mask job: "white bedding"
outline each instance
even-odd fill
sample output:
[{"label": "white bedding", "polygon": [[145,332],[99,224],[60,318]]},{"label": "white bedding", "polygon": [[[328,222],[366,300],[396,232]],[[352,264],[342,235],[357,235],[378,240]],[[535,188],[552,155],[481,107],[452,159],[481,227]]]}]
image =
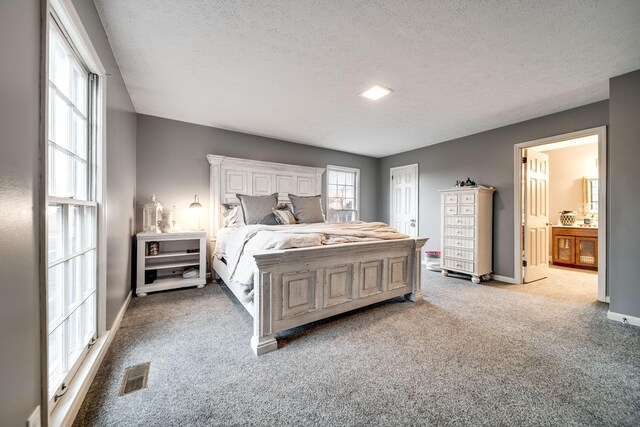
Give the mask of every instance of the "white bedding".
[{"label": "white bedding", "polygon": [[297,248],[357,242],[403,239],[409,236],[400,233],[383,223],[379,222],[364,222],[356,221],[345,223],[331,223],[280,225],[276,226],[266,225],[252,225],[222,228],[218,231],[215,252],[215,256],[225,260],[230,274],[230,279],[245,286],[250,300],[254,274],[258,270],[252,255],[259,251]]}]

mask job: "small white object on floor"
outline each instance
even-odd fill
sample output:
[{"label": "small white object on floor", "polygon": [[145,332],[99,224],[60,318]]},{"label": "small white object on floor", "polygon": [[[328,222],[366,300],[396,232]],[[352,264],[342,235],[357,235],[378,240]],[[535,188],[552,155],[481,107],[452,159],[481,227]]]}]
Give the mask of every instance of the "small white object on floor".
[{"label": "small white object on floor", "polygon": [[183,278],[185,278],[185,279],[198,277],[199,273],[199,270],[196,268],[189,268],[183,272]]}]

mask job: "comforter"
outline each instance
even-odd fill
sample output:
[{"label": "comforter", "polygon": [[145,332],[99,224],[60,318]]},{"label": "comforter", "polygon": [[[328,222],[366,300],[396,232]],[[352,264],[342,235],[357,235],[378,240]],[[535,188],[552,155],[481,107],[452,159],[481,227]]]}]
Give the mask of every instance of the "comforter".
[{"label": "comforter", "polygon": [[401,239],[409,237],[380,222],[365,222],[356,221],[345,223],[327,223],[284,225],[273,226],[269,225],[251,225],[225,228],[220,230],[217,237],[215,252],[215,256],[225,260],[230,274],[230,279],[243,285],[248,299],[252,298],[253,281],[254,273],[258,270],[252,254],[266,250],[274,250],[360,242]]}]

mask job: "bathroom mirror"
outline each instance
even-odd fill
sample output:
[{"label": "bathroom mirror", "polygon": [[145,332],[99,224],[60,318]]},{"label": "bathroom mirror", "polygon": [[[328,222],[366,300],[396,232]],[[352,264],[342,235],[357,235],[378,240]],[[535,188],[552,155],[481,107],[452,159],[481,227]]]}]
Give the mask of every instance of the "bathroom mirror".
[{"label": "bathroom mirror", "polygon": [[589,178],[583,177],[583,203],[586,210],[592,213],[598,213],[598,178]]}]

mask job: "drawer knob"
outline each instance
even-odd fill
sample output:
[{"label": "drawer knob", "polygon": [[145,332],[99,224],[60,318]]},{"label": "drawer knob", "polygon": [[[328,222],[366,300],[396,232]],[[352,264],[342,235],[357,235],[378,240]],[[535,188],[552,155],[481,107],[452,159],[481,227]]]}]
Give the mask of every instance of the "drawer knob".
[{"label": "drawer knob", "polygon": [[463,255],[459,252],[456,254],[459,256]]},{"label": "drawer knob", "polygon": [[461,264],[456,264],[457,267],[460,268],[462,267]]},{"label": "drawer knob", "polygon": [[460,246],[461,244],[460,240],[459,242],[458,240],[457,245]]},{"label": "drawer knob", "polygon": [[461,224],[461,220],[460,220],[455,221],[459,224],[460,222]]}]

